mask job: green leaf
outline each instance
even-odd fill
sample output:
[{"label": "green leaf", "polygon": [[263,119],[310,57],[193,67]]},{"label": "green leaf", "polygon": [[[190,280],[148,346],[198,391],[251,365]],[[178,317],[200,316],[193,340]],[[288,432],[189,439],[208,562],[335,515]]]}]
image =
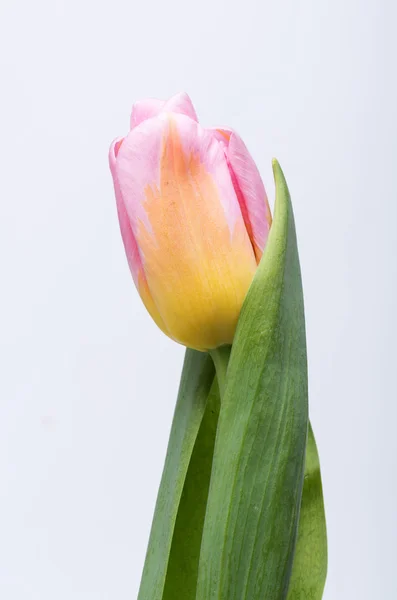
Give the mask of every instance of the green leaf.
[{"label": "green leaf", "polygon": [[293,215],[287,186],[279,164],[274,162],[276,193],[275,216],[266,249],[242,309],[231,354],[219,419],[199,566],[197,600],[284,600],[287,594],[296,539],[302,491],[308,422],[307,411],[307,373],[303,297]]},{"label": "green leaf", "polygon": [[162,600],[169,558],[176,519],[188,468],[197,436],[203,417],[210,389],[214,379],[214,367],[210,355],[187,349],[186,353],[178,397],[173,420],[164,468],[157,500],[145,562],[139,593],[138,600]]},{"label": "green leaf", "polygon": [[298,531],[298,536],[288,594],[288,600],[321,600],[325,584],[327,572],[327,537],[319,458],[313,432],[310,424],[306,452],[306,458],[304,482]]},{"label": "green leaf", "polygon": [[176,520],[165,585],[163,600],[195,600],[201,540],[208,494],[220,404],[219,388],[215,377],[207,403],[189,465]]}]

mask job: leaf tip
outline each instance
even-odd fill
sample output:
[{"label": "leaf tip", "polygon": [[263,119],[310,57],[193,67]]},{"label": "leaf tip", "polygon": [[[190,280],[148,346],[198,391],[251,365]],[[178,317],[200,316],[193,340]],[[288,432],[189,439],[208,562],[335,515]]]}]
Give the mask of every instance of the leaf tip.
[{"label": "leaf tip", "polygon": [[283,184],[286,188],[286,182],[284,174],[282,169],[277,159],[273,157],[272,161],[272,165],[273,173],[276,183],[279,182]]}]

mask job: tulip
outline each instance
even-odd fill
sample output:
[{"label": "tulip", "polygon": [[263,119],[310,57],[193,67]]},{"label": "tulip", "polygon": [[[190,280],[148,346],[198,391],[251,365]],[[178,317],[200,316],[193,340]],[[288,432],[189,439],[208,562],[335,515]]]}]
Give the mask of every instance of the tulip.
[{"label": "tulip", "polygon": [[206,129],[200,126],[190,98],[183,92],[166,101],[150,99],[136,103],[132,109],[130,133],[125,137],[116,139],[110,147],[110,167],[113,178],[121,232],[129,265],[134,281],[145,306],[156,323],[169,337],[186,346],[204,351],[232,342],[241,307],[264,249],[271,223],[271,216],[266,194],[259,172],[242,139],[233,130],[224,128]]}]

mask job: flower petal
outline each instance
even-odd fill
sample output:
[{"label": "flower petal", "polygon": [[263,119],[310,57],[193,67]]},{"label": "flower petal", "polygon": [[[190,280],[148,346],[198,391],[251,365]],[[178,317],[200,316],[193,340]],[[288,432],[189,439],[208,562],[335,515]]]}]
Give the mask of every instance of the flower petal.
[{"label": "flower petal", "polygon": [[246,226],[253,245],[258,263],[264,250],[272,220],[270,209],[264,185],[257,167],[244,142],[237,133],[229,129],[217,129],[211,130],[215,138],[223,144],[229,164],[234,185]]},{"label": "flower petal", "polygon": [[256,261],[232,183],[224,151],[212,134],[184,115],[162,113],[156,118],[148,120],[133,130],[124,141],[117,159],[116,169],[121,191],[139,250],[150,292],[171,336],[185,345],[203,350],[215,347],[223,343],[231,343],[242,304],[256,268]]},{"label": "flower petal", "polygon": [[184,91],[175,95],[168,100],[165,104],[163,108],[164,112],[176,113],[186,115],[198,123],[198,118],[191,100],[189,96]]},{"label": "flower petal", "polygon": [[116,159],[119,149],[123,142],[123,138],[118,138],[112,142],[109,152],[109,164],[113,180],[116,199],[117,210],[121,233],[129,266],[135,283],[137,286],[139,272],[142,268],[141,262],[138,249],[131,227],[125,206],[122,197],[116,171]]},{"label": "flower petal", "polygon": [[156,323],[164,332],[168,334],[165,326],[155,306],[148,287],[137,245],[123,199],[118,179],[116,165],[118,153],[123,142],[123,138],[118,138],[112,142],[109,152],[109,163],[111,172],[113,179],[119,223],[128,263],[134,282],[142,298],[147,309]]},{"label": "flower petal", "polygon": [[133,105],[131,114],[130,123],[130,128],[133,129],[142,122],[149,118],[156,116],[160,113],[164,106],[166,102],[162,100],[156,99],[145,99],[147,100],[138,101]]},{"label": "flower petal", "polygon": [[196,113],[190,98],[184,91],[173,96],[166,101],[152,98],[136,102],[133,106],[130,121],[130,128],[133,129],[147,119],[157,116],[162,112],[168,112],[186,115],[192,119],[198,121]]}]

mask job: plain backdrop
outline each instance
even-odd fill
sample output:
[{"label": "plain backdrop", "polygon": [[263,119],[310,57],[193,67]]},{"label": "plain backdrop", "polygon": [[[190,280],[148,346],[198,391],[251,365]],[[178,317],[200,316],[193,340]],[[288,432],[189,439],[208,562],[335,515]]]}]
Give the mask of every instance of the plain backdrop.
[{"label": "plain backdrop", "polygon": [[397,168],[396,5],[394,0],[199,0],[151,0],[0,0],[0,165],[0,299],[0,597],[5,600],[129,600],[136,598],[185,350],[165,337],[150,320],[132,284],[121,241],[107,159],[108,146],[114,137],[127,133],[132,101],[149,96],[164,98],[184,89],[191,95],[203,125],[231,125],[242,134],[261,171],[273,206],[274,196],[270,159],[276,155],[285,171],[294,203],[306,302],[311,415],[320,450],[329,534],[329,571],[325,600],[372,600],[397,598],[397,513],[396,278]]}]

